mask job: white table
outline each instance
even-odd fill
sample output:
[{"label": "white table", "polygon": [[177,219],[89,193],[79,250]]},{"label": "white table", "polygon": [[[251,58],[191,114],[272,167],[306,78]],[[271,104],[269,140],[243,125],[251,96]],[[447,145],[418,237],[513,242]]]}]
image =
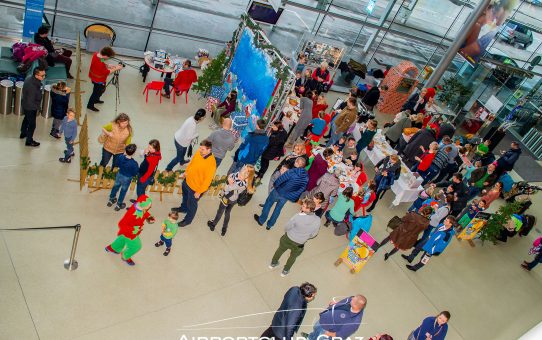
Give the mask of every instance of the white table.
[{"label": "white table", "polygon": [[[401,169],[401,174],[398,180],[394,181],[394,183],[391,187],[392,192],[395,194],[395,199],[391,202],[394,207],[401,203],[408,202],[412,202],[417,199],[419,192],[423,190],[423,186],[419,185],[413,189],[409,183],[414,175],[402,162]],[[367,156],[373,165],[375,165],[380,161],[386,157],[393,154],[398,154],[387,142],[379,129],[374,138],[374,145],[373,149],[369,151],[366,147],[364,151]],[[421,184],[421,181],[417,181]]]}]

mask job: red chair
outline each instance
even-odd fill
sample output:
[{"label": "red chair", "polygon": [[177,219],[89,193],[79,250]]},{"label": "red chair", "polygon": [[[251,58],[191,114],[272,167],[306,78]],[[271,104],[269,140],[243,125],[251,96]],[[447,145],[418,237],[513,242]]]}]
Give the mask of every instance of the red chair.
[{"label": "red chair", "polygon": [[176,98],[177,96],[181,96],[184,92],[185,94],[185,100],[187,105],[188,103],[188,93],[190,89],[191,85],[191,82],[188,87],[189,88],[176,88],[174,91],[173,97],[173,101],[174,105],[176,102]]},{"label": "red chair", "polygon": [[161,81],[151,81],[150,83],[146,84],[146,86],[143,92],[144,95],[146,92],[146,103],[148,103],[148,97],[149,91],[153,90],[156,91],[156,95],[160,95],[160,103],[162,103],[162,96],[161,92],[163,88],[165,83]]},{"label": "red chair", "polygon": [[173,83],[173,99],[174,105],[176,102],[176,96],[185,93],[185,100],[188,104],[188,93],[193,83],[197,81],[197,74],[193,69],[191,69],[180,71]]}]

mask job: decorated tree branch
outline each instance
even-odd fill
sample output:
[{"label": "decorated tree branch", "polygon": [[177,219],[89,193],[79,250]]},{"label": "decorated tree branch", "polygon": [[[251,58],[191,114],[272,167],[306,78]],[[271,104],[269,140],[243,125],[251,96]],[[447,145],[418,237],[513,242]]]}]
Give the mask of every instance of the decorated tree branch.
[{"label": "decorated tree branch", "polygon": [[498,211],[492,214],[490,218],[480,232],[480,238],[483,242],[488,241],[493,242],[491,243],[496,244],[498,239],[512,215],[520,211],[521,207],[521,202],[509,202],[499,208]]},{"label": "decorated tree branch", "polygon": [[213,86],[220,86],[223,84],[224,70],[226,66],[227,60],[226,56],[226,52],[223,50],[216,58],[211,61],[198,79],[197,83],[193,85],[192,89],[198,93],[205,97],[209,94]]}]

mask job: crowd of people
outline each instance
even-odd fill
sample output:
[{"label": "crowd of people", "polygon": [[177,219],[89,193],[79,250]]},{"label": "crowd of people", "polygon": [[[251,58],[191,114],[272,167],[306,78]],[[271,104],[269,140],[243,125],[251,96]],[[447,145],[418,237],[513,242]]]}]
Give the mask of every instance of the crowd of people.
[{"label": "crowd of people", "polygon": [[[299,77],[294,91],[301,96],[299,121],[288,130],[279,119],[270,123],[260,119],[235,150],[236,140],[232,130],[232,120],[224,114],[236,100],[231,93],[218,113],[221,126],[200,142],[198,126],[207,116],[206,110],[200,109],[184,121],[174,135],[175,156],[164,169],[171,172],[178,165],[185,168],[182,174],[182,202],[164,219],[156,247],[166,246],[163,256],[169,256],[178,228],[188,227],[195,219],[200,199],[210,187],[217,169],[230,152],[233,158],[214,218],[206,223],[212,232],[222,219],[221,237],[227,234],[231,210],[242,200],[248,200],[261,184],[272,160],[281,160],[269,177],[267,195],[260,213],[253,216],[256,224],[268,230],[273,229],[286,203],[298,204],[300,211],[289,219],[277,248],[270,260],[269,269],[277,268],[283,253],[290,251],[280,276],[288,275],[310,240],[317,237],[324,217],[324,227],[333,227],[335,235],[350,237],[354,220],[366,217],[398,178],[403,164],[423,178],[424,189],[405,215],[396,220],[393,230],[375,247],[375,251],[391,242],[391,249],[383,255],[385,261],[398,251],[411,253],[402,255],[409,270],[416,271],[426,265],[431,257],[441,255],[457,233],[461,231],[477,213],[483,211],[502,195],[503,187],[500,177],[511,170],[522,152],[517,141],[497,159],[492,156],[492,135],[486,137],[480,145],[460,144],[454,139],[455,126],[429,114],[425,108],[433,103],[435,89],[423,89],[408,100],[392,122],[385,125],[383,135],[397,153],[387,156],[374,165],[375,176],[371,179],[365,170],[364,150],[373,148],[373,139],[378,130],[378,122],[358,113],[358,100],[374,108],[377,88],[358,97],[359,91],[351,91],[340,108],[330,111],[321,87],[330,80],[327,64],[323,63],[320,68]],[[135,266],[134,257],[143,246],[139,237],[145,223],[154,223],[156,219],[151,213],[152,199],[146,194],[162,159],[159,140],[153,138],[140,153],[143,159],[139,165],[135,158],[137,147],[132,141],[133,131],[128,114],[121,113],[111,122],[103,126],[98,140],[102,145],[101,167],[110,164],[118,171],[106,205],[117,211],[126,209],[120,221],[116,239],[104,248],[107,252],[121,255],[121,259],[130,266]],[[321,314],[308,339],[346,338],[358,330],[368,299],[359,294],[332,303]],[[316,287],[308,282],[289,290],[264,337],[280,339],[293,336],[303,319],[307,305],[316,296]],[[60,163],[70,163],[77,132],[73,109],[68,108],[70,88],[60,81],[52,90],[52,137],[65,139],[66,149]],[[41,102],[41,80],[45,75],[44,69],[36,68],[23,87],[23,109],[25,113],[20,135],[30,147],[40,145],[33,139],[35,116]],[[92,56],[89,75],[94,87],[86,108],[96,112],[108,75],[122,66],[108,66],[104,61],[115,55],[109,46]],[[426,319],[410,334],[409,339],[445,339],[450,313],[446,311]],[[136,195],[128,206],[124,201],[133,178],[137,181]],[[541,261],[538,254],[535,261],[521,265],[529,270]],[[379,334],[372,339],[393,339],[389,334]],[[422,256],[416,264],[411,264],[422,251]]]}]

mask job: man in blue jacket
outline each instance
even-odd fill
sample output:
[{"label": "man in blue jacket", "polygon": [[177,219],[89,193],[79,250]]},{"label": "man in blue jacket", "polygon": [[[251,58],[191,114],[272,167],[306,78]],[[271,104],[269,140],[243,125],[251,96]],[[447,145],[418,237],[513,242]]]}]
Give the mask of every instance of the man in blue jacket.
[{"label": "man in blue jacket", "polygon": [[416,245],[412,252],[409,256],[402,255],[410,264],[418,254],[423,250],[424,252],[420,261],[420,262],[415,265],[405,265],[409,270],[416,271],[424,266],[429,260],[432,255],[438,256],[442,253],[451,241],[454,234],[454,230],[453,226],[457,225],[456,218],[452,216],[448,216],[431,234],[427,240]]},{"label": "man in blue jacket", "polygon": [[308,302],[314,301],[317,291],[316,286],[306,282],[300,286],[291,287],[286,293],[280,306],[273,318],[271,326],[259,337],[264,338],[280,340],[285,339],[292,339],[294,335],[298,330],[303,321],[306,311]]},{"label": "man in blue jacket", "polygon": [[235,153],[234,157],[234,161],[227,174],[238,172],[245,164],[255,165],[263,153],[269,142],[269,138],[267,135],[265,130],[266,124],[265,120],[259,119],[257,122],[257,127],[254,131],[249,133]]},{"label": "man in blue jacket", "polygon": [[327,309],[320,313],[320,317],[314,326],[313,332],[308,335],[308,340],[346,339],[356,332],[361,323],[365,306],[366,306],[367,300],[363,295],[357,294],[359,295],[352,296],[337,302],[332,301]]},{"label": "man in blue jacket", "polygon": [[[308,181],[308,172],[305,170],[306,162],[303,157],[298,157],[294,164],[294,168],[287,171],[275,180],[273,189],[269,194],[264,204],[261,215],[254,214],[254,218],[259,225],[261,226],[267,221],[266,229],[269,230],[273,227],[277,220],[283,207],[287,201],[296,202],[298,201],[301,194],[305,191]],[[276,202],[276,205],[271,216],[267,222],[268,216],[272,207]]]},{"label": "man in blue jacket", "polygon": [[497,161],[497,175],[499,176],[507,171],[511,171],[519,158],[522,152],[520,148],[519,142],[515,141],[511,142],[511,147],[507,152],[502,151],[501,156]]}]

